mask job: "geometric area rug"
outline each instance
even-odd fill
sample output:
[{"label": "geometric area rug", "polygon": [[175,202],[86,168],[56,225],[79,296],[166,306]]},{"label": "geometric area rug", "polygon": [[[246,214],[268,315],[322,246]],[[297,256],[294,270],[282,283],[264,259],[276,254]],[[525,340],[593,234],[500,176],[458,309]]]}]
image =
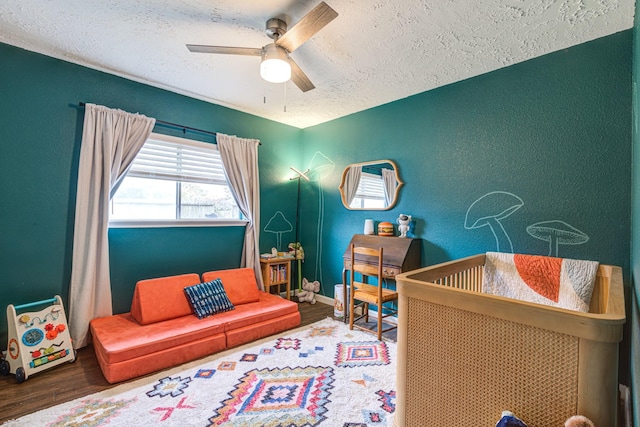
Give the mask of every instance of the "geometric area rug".
[{"label": "geometric area rug", "polygon": [[2,426],[68,426],[72,427],[119,426],[174,426],[311,427],[318,426],[339,427],[392,426],[396,399],[396,343],[376,340],[374,335],[355,330],[351,331],[344,323],[328,318],[310,325],[288,331],[173,368],[7,422]]}]

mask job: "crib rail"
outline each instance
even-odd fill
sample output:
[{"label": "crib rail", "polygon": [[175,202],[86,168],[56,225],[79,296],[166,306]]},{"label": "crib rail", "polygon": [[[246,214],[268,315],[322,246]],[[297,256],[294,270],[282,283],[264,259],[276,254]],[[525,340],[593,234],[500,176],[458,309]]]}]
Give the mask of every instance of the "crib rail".
[{"label": "crib rail", "polygon": [[482,280],[485,258],[485,254],[481,254],[457,260],[448,262],[406,273],[402,275],[418,282],[426,282],[468,291],[481,292],[482,288]]},{"label": "crib rail", "polygon": [[[448,262],[402,274],[398,278],[410,279],[415,283],[428,283],[464,291],[469,291],[475,293],[481,293],[483,284],[483,272],[486,255],[480,254],[457,260]],[[625,319],[625,307],[620,301],[624,301],[622,278],[620,267],[601,264],[597,272],[589,313],[608,316],[612,319]]]}]

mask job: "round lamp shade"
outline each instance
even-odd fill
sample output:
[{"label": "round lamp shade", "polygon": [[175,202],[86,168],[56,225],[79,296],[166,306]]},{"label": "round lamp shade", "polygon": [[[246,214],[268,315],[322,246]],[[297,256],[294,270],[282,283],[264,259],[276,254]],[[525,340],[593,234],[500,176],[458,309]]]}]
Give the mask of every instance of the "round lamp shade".
[{"label": "round lamp shade", "polygon": [[291,76],[291,67],[288,61],[288,57],[286,51],[282,48],[274,44],[270,44],[264,48],[262,55],[262,61],[260,67],[260,73],[262,78],[268,82],[277,83],[283,83],[290,80]]}]

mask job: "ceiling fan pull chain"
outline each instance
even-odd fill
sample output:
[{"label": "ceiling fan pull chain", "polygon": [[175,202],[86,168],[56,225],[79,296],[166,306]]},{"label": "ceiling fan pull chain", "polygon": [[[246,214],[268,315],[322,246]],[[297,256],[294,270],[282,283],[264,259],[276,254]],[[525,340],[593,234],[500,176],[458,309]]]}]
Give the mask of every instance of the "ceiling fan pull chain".
[{"label": "ceiling fan pull chain", "polygon": [[287,110],[287,82],[284,82],[284,111],[286,114]]}]

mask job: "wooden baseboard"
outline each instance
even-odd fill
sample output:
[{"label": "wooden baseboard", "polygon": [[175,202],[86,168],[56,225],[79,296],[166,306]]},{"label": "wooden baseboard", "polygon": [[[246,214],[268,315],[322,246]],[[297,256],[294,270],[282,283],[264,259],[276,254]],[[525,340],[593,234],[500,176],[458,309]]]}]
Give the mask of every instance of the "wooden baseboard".
[{"label": "wooden baseboard", "polygon": [[316,301],[327,305],[334,306],[334,299],[326,296],[320,295],[316,295]]},{"label": "wooden baseboard", "polygon": [[[321,295],[316,295],[315,297],[317,302],[327,305],[332,306],[334,305],[334,299],[332,298]],[[291,290],[291,300],[293,301],[297,301],[297,298],[296,293],[297,289],[293,290]],[[286,295],[283,291],[282,293],[281,291],[280,296],[284,298]]]}]

